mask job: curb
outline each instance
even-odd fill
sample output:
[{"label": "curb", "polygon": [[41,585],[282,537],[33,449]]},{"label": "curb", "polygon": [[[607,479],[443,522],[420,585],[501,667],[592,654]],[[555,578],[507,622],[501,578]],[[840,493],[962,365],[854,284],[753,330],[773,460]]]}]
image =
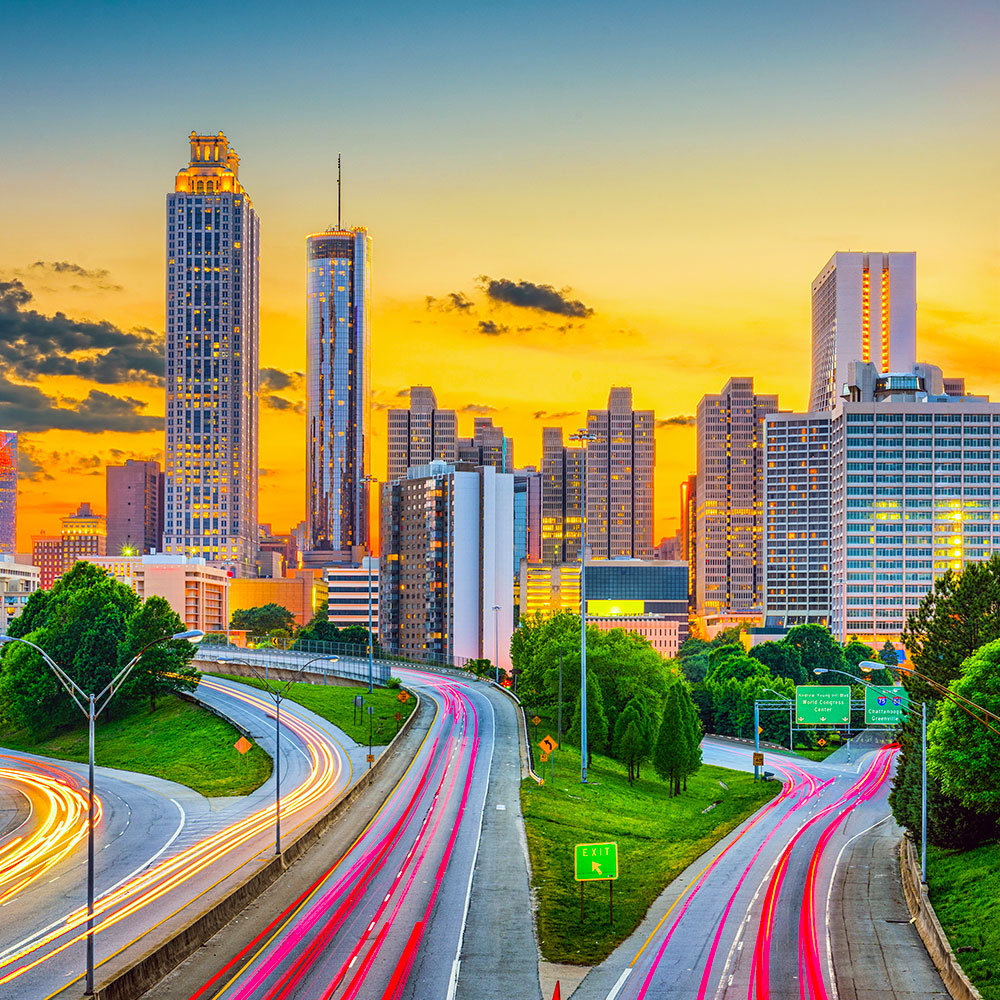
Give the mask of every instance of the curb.
[{"label": "curb", "polygon": [[972,984],[959,964],[928,897],[927,887],[920,882],[920,873],[913,837],[907,833],[901,840],[899,850],[900,866],[905,899],[913,921],[931,959],[938,970],[945,986],[953,1000],[982,1000],[981,994]]},{"label": "curb", "polygon": [[[396,744],[407,735],[422,709],[422,699],[415,691],[416,703],[412,712],[397,734],[362,778],[345,792],[277,857],[271,858],[220,899],[193,918],[169,937],[149,950],[121,971],[96,987],[92,1000],[133,1000],[157,983],[196,951],[269,887],[289,865],[299,859],[350,807],[369,787]],[[58,993],[52,1000],[62,1000],[79,996],[80,985],[78,980]]]}]

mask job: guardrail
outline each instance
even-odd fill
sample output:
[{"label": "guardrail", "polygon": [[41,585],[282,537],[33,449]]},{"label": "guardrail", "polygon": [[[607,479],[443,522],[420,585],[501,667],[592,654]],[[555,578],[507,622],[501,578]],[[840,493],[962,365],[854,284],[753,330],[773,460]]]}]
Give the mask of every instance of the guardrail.
[{"label": "guardrail", "polygon": [[[311,673],[344,678],[368,684],[369,676],[369,662],[367,656],[339,656],[336,661],[318,660],[316,654],[311,652],[287,651],[276,649],[245,649],[237,647],[215,646],[200,646],[196,658],[200,660],[214,660],[248,663],[266,671],[270,668],[291,669],[300,668],[313,659]],[[390,662],[383,660],[372,660],[372,682],[384,687],[390,678]]]}]

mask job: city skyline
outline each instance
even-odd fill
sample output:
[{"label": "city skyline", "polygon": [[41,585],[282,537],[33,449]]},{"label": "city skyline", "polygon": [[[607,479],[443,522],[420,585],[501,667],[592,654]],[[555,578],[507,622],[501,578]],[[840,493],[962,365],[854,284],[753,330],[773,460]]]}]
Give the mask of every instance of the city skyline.
[{"label": "city skyline", "polygon": [[[336,218],[335,159],[344,150],[344,223],[364,222],[376,243],[372,304],[373,473],[384,476],[385,411],[410,384],[434,384],[441,407],[458,411],[463,433],[483,408],[518,444],[518,464],[540,464],[542,426],[576,430],[612,384],[631,384],[637,403],[658,415],[655,539],[677,528],[677,485],[694,465],[696,401],[730,377],[746,374],[796,412],[806,408],[810,354],[810,283],[832,252],[869,247],[913,251],[918,258],[917,358],[968,378],[970,391],[1000,395],[1000,368],[990,355],[998,309],[997,194],[990,180],[995,154],[995,70],[987,56],[997,13],[967,4],[963,16],[883,10],[863,34],[824,25],[824,51],[802,45],[819,26],[819,12],[665,11],[648,21],[626,11],[609,26],[595,8],[566,28],[565,7],[523,12],[526,30],[503,46],[504,59],[469,60],[474,41],[503,30],[496,14],[481,10],[459,24],[445,8],[416,25],[373,9],[349,29],[348,43],[372,39],[374,88],[359,81],[322,128],[296,126],[318,109],[299,72],[285,72],[295,46],[283,25],[266,25],[276,55],[246,88],[208,95],[196,115],[176,98],[173,57],[129,45],[167,16],[123,12],[97,30],[67,7],[58,26],[26,33],[2,71],[18,113],[7,110],[10,184],[0,195],[7,239],[0,260],[0,280],[22,285],[6,292],[7,315],[109,322],[147,351],[163,338],[162,183],[177,166],[177,136],[223,129],[239,150],[262,224],[261,298],[262,432],[259,518],[287,528],[303,518],[304,437],[305,293],[301,262],[302,238]],[[129,458],[162,460],[162,366],[149,359],[101,382],[70,363],[39,379],[15,358],[6,364],[14,390],[0,400],[1,425],[21,429],[20,547],[78,500],[101,501],[95,467]],[[843,79],[872,65],[888,76],[893,96],[875,118],[859,120]],[[399,85],[407,69],[423,71],[424,58],[469,78],[459,95],[433,73],[411,93]],[[594,219],[626,227],[625,253],[594,254]],[[98,101],[84,52],[102,52],[103,71],[131,82]],[[108,166],[109,122],[119,147],[142,150],[140,171]],[[26,87],[42,49],[57,68],[46,87]],[[548,61],[536,58],[556,25],[574,38]],[[38,26],[37,15],[15,3],[11,25]],[[874,159],[891,183],[858,185]],[[896,56],[900,37],[934,64]],[[240,28],[243,39],[266,37],[260,18]],[[733,41],[744,28],[756,42],[744,56]],[[761,370],[761,341],[782,366]],[[696,55],[721,38],[721,46],[701,69]],[[62,399],[86,403],[69,417]],[[321,164],[299,177],[296,161]],[[572,94],[554,80],[578,80]]]}]

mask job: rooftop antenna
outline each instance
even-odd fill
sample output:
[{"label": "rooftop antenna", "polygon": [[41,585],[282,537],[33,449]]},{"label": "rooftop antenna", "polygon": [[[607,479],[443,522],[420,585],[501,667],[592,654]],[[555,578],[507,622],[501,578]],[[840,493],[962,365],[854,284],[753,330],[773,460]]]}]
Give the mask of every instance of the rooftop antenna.
[{"label": "rooftop antenna", "polygon": [[338,230],[342,229],[341,224],[341,154],[338,152],[338,175],[337,179],[338,201]]}]

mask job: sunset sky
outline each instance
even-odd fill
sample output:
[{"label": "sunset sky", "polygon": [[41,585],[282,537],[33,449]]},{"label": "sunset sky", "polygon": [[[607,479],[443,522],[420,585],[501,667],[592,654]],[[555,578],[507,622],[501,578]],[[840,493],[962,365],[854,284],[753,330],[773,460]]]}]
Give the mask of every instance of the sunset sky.
[{"label": "sunset sky", "polygon": [[[970,389],[1000,397],[1000,12],[995,4],[608,3],[195,5],[26,3],[6,3],[0,52],[0,427],[22,430],[19,548],[85,499],[104,512],[104,465],[129,457],[162,459],[164,398],[155,363],[163,332],[165,196],[188,156],[187,133],[224,131],[241,157],[240,176],[261,219],[261,359],[274,373],[261,407],[260,518],[285,531],[304,516],[304,417],[304,236],[336,221],[336,156],[344,154],[344,224],[367,226],[373,238],[373,465],[377,476],[385,473],[385,411],[410,384],[431,384],[441,405],[460,409],[460,433],[471,434],[473,413],[488,413],[514,437],[516,465],[538,463],[543,425],[578,427],[587,408],[604,407],[610,384],[632,385],[635,405],[657,415],[656,539],[676,530],[678,483],[695,467],[693,415],[699,398],[734,376],[751,375],[787,409],[802,409],[809,393],[810,282],[835,250],[917,251],[918,356],[966,378]],[[486,293],[489,278],[554,287],[554,310],[502,304]],[[80,344],[114,346],[136,362],[112,371]]]}]

